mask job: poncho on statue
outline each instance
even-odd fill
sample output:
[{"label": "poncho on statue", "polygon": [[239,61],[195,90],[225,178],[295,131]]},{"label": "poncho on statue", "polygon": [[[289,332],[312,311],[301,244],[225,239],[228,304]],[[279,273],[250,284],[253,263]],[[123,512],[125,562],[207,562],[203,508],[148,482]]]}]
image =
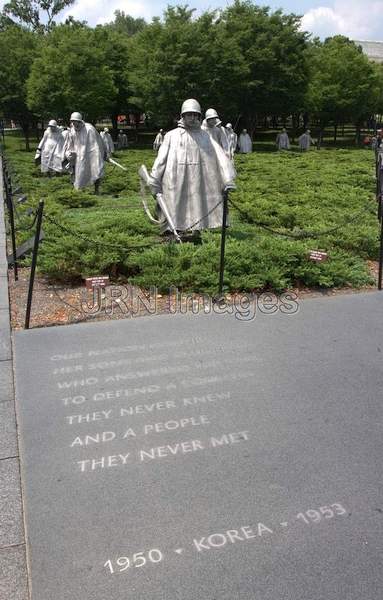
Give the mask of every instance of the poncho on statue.
[{"label": "poncho on statue", "polygon": [[58,127],[56,121],[51,120],[45,131],[36,151],[35,159],[41,158],[41,173],[54,172],[62,173],[63,169],[62,165],[64,157],[64,138],[61,131]]},{"label": "poncho on statue", "polygon": [[[191,127],[188,123],[188,115],[192,114],[200,116],[200,108],[197,100],[187,100],[183,105],[182,117],[177,128],[167,133],[161,146],[150,175],[150,186],[153,194],[161,193],[177,231],[185,231],[191,228],[196,230],[220,227],[222,223],[222,194],[225,186],[230,185],[234,186],[235,170],[231,161],[218,143],[214,141],[207,132],[201,129],[201,123],[197,120]],[[191,103],[191,112],[186,110]]]},{"label": "poncho on statue", "polygon": [[114,143],[112,138],[107,128],[104,128],[104,129],[100,134],[101,137],[103,142],[105,151],[107,158],[108,158],[113,154],[114,150]]},{"label": "poncho on statue", "polygon": [[304,133],[298,138],[299,146],[302,151],[306,151],[310,149],[311,144],[315,144],[315,141],[312,139],[310,130],[308,130]]},{"label": "poncho on statue", "polygon": [[229,154],[232,159],[234,158],[235,151],[237,147],[238,141],[238,137],[234,130],[233,129],[231,123],[227,123],[226,128],[225,126],[229,147]]},{"label": "poncho on statue", "polygon": [[238,139],[238,144],[239,152],[242,153],[251,153],[252,151],[252,141],[249,134],[248,134],[246,129],[244,129],[240,135]]},{"label": "poncho on statue", "polygon": [[203,120],[201,128],[207,132],[213,140],[215,140],[223,149],[228,156],[230,155],[229,143],[225,128],[222,125],[222,123],[215,109],[208,109],[205,114],[205,119]]},{"label": "poncho on statue", "polygon": [[70,160],[75,157],[74,168],[74,188],[79,189],[92,185],[97,182],[104,175],[104,159],[105,149],[101,137],[94,127],[88,123],[82,122],[82,126],[76,130],[72,125],[65,144],[65,156]]},{"label": "poncho on statue", "polygon": [[278,150],[289,150],[290,148],[290,142],[289,137],[285,129],[282,132],[278,134],[276,139],[276,143]]}]

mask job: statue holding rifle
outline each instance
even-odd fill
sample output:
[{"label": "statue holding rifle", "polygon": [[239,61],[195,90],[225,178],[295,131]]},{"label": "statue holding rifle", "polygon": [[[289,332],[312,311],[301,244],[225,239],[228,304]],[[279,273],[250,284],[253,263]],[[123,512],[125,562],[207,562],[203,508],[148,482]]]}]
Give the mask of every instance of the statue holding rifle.
[{"label": "statue holding rifle", "polygon": [[104,145],[99,133],[92,125],[83,121],[82,116],[78,111],[71,114],[70,121],[71,124],[70,131],[66,139],[64,149],[65,157],[70,164],[73,176],[73,182],[75,189],[80,189],[94,184],[95,188],[95,193],[98,194],[100,182],[104,174],[104,161],[107,157],[106,156]]},{"label": "statue holding rifle", "polygon": [[223,193],[235,188],[234,180],[236,173],[232,162],[223,149],[209,134],[201,128],[201,107],[196,99],[188,99],[182,104],[180,120],[177,127],[166,134],[149,176],[144,165],[140,170],[140,176],[157,200],[159,219],[155,221],[160,224],[163,232],[170,229],[180,242],[179,234],[191,230],[195,231],[220,227],[222,223],[223,211]]}]

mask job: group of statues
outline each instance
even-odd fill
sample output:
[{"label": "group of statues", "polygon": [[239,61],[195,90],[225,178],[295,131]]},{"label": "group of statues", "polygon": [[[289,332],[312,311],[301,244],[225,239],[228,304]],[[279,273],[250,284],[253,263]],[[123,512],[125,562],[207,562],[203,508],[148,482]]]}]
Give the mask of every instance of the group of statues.
[{"label": "group of statues", "polygon": [[[301,151],[308,151],[313,143],[314,145],[315,142],[311,136],[311,132],[308,128],[298,139],[299,147]],[[289,137],[285,128],[283,128],[281,133],[278,134],[276,140],[276,145],[278,150],[289,150],[291,146],[290,147],[290,142]]]},{"label": "group of statues", "polygon": [[158,220],[162,225],[162,231],[170,230],[180,239],[178,234],[190,230],[195,231],[219,227],[222,225],[223,212],[222,205],[223,193],[235,188],[234,182],[236,174],[232,157],[233,151],[223,127],[215,110],[211,109],[207,110],[203,123],[201,107],[196,99],[187,99],[181,107],[181,117],[176,128],[170,131],[162,138],[154,164],[146,182],[152,194],[156,199]]},{"label": "group of statues", "polygon": [[[246,129],[243,130],[239,137],[238,137],[233,128],[231,123],[227,123],[224,128],[216,110],[210,107],[205,113],[205,118],[202,122],[201,128],[207,132],[224,150],[227,155],[233,160],[235,151],[237,150],[241,153],[248,153],[252,152],[252,141]],[[164,140],[164,130],[161,128],[153,143],[153,149],[158,151]]]},{"label": "group of statues", "polygon": [[[223,215],[222,202],[223,194],[235,188],[234,152],[238,151],[245,154],[252,152],[252,140],[245,128],[238,137],[230,123],[224,127],[216,110],[212,108],[207,109],[203,121],[201,107],[196,99],[187,99],[181,107],[181,117],[176,128],[166,133],[161,128],[152,146],[158,153],[150,174],[143,165],[139,174],[157,201],[155,222],[161,225],[161,231],[171,230],[180,242],[182,232],[221,227]],[[70,125],[68,129],[58,126],[56,121],[51,120],[38,147],[35,158],[41,162],[41,171],[45,173],[53,172],[58,173],[70,171],[75,189],[81,189],[94,184],[96,194],[104,173],[104,162],[109,161],[124,168],[111,158],[114,151],[114,144],[107,127],[99,134],[93,125],[85,122],[79,112],[73,112],[70,118]],[[290,142],[287,132],[285,128],[277,136],[276,144],[279,150],[290,150]],[[301,150],[308,150],[313,142],[309,129],[298,139]],[[128,147],[126,133],[119,132],[117,143],[118,148]]]},{"label": "group of statues", "polygon": [[[36,151],[35,161],[41,164],[41,173],[49,173],[61,174],[69,172],[75,189],[81,189],[91,185],[95,185],[95,192],[98,193],[101,179],[104,173],[104,162],[109,161],[119,164],[111,159],[115,146],[107,127],[99,134],[93,125],[85,122],[80,112],[73,112],[70,117],[70,128],[59,126],[55,120],[50,120]],[[126,148],[128,144],[127,135],[120,130],[117,142],[118,148]]]}]

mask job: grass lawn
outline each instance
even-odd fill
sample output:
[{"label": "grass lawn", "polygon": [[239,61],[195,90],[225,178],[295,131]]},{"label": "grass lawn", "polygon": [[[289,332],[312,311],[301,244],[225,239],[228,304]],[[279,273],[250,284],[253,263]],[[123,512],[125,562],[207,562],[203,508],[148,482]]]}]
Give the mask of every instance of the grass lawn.
[{"label": "grass lawn", "polygon": [[[374,156],[371,150],[354,148],[348,140],[340,140],[346,147],[335,147],[327,143],[321,151],[277,153],[274,148],[275,131],[258,135],[252,155],[236,155],[237,189],[230,197],[242,210],[231,209],[226,251],[225,288],[230,291],[271,289],[277,291],[298,286],[319,287],[360,287],[373,283],[366,261],[378,259],[378,222],[376,216],[374,169]],[[156,154],[147,147],[153,141],[150,135],[142,145],[115,154],[115,158],[129,169],[127,173],[107,164],[100,197],[73,190],[67,176],[50,178],[42,176],[33,161],[34,152],[25,152],[22,138],[13,135],[6,137],[6,156],[28,198],[27,206],[36,207],[40,198],[44,198],[46,215],[78,235],[72,235],[45,218],[43,225],[45,239],[40,250],[38,267],[41,273],[56,281],[76,282],[89,275],[109,274],[112,280],[122,282],[128,281],[144,288],[154,285],[164,292],[172,285],[187,291],[212,293],[216,291],[220,248],[220,231],[204,232],[201,245],[164,243],[144,213],[140,198],[138,168],[144,162],[150,169]],[[318,264],[307,259],[308,251],[317,249],[328,251],[329,260]],[[31,232],[19,231],[18,244],[30,236]],[[302,238],[302,231],[320,235],[314,238]],[[28,225],[29,217],[22,217],[18,225]],[[294,239],[274,232],[294,235]],[[260,223],[273,230],[265,229],[254,223]],[[320,234],[335,228],[331,233]]]}]

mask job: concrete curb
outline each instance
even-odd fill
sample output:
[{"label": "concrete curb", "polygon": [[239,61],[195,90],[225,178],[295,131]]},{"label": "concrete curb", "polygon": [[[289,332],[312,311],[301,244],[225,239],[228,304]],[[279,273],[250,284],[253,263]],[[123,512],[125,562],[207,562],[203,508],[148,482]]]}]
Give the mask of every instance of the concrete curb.
[{"label": "concrete curb", "polygon": [[0,155],[0,334],[0,598],[12,600],[29,600],[26,554],[26,549],[23,519],[22,498],[20,476],[20,468],[15,409],[13,373],[13,364],[10,322],[7,270],[6,247],[6,236],[4,206],[4,193],[2,175],[2,160]]}]

